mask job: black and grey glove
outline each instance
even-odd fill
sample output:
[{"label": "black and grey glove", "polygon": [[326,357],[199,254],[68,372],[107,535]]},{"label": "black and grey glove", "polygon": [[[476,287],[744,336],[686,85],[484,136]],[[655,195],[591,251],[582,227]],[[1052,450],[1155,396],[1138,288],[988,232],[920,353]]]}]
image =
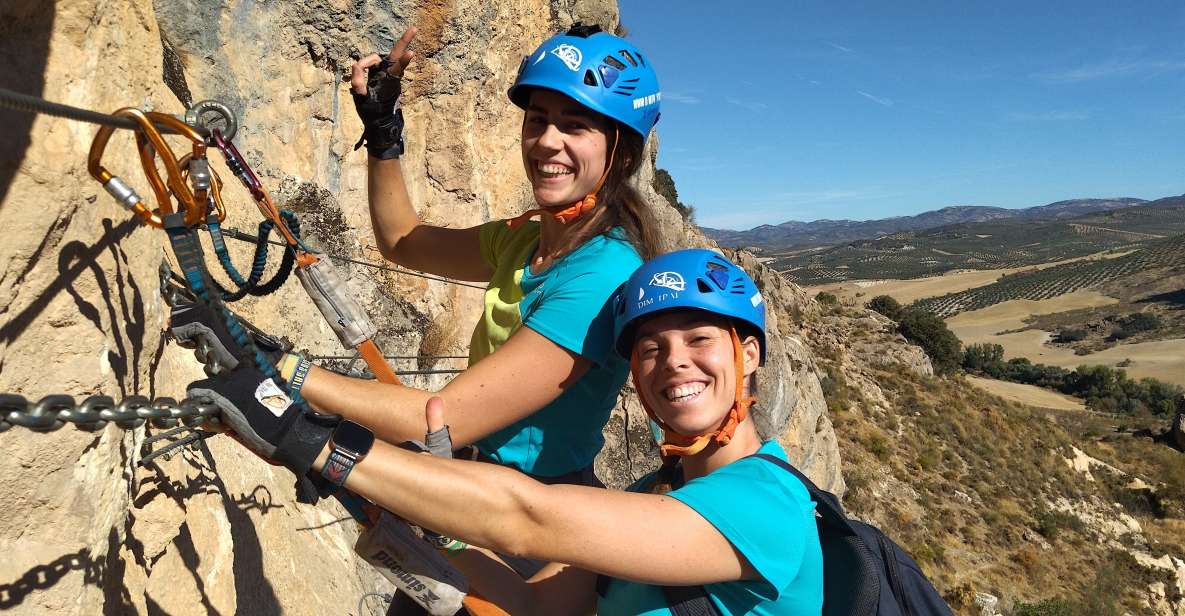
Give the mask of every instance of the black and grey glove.
[{"label": "black and grey glove", "polygon": [[[241,359],[248,358],[244,349],[227,329],[224,319],[217,315],[206,304],[181,304],[174,308],[170,316],[169,335],[185,348],[192,348],[198,361],[202,363],[207,374],[212,376],[237,368]],[[243,334],[249,336],[266,359],[275,365],[282,359],[289,346],[283,339],[278,339],[253,329],[245,330]]]},{"label": "black and grey glove", "polygon": [[380,159],[390,159],[399,158],[404,151],[403,132],[404,123],[402,111],[398,106],[398,101],[401,91],[401,77],[390,73],[389,69],[393,64],[387,59],[383,59],[379,64],[368,69],[367,94],[352,93],[355,106],[364,126],[364,133],[355,145],[355,151],[365,143],[370,155]]},{"label": "black and grey glove", "polygon": [[209,400],[219,407],[221,422],[234,432],[240,442],[265,459],[277,462],[289,468],[300,478],[305,476],[328,441],[340,420],[339,416],[320,415],[311,411],[302,403],[293,401],[286,391],[286,386],[282,380],[269,378],[248,364],[242,363],[236,368],[221,375],[191,383],[186,390],[189,397]]}]

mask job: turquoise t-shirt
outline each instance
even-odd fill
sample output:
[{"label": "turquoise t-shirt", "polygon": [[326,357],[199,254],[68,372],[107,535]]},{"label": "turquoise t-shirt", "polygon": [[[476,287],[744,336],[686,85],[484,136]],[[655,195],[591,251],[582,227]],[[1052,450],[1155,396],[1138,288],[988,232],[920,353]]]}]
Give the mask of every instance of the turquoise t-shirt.
[{"label": "turquoise t-shirt", "polygon": [[495,271],[485,293],[485,308],[470,341],[470,366],[494,352],[522,326],[526,326],[564,348],[590,361],[592,365],[585,375],[565,390],[559,397],[531,415],[476,442],[478,449],[496,462],[539,476],[554,477],[587,468],[603,446],[602,431],[629,371],[628,363],[613,351],[612,297],[617,289],[641,263],[641,258],[619,228],[594,237],[540,273],[533,273],[528,265],[539,240],[540,226],[533,221],[511,230],[504,221],[491,221],[480,228],[481,254]]},{"label": "turquoise t-shirt", "polygon": [[[667,494],[692,508],[719,530],[759,573],[761,579],[704,585],[708,595],[723,615],[740,615],[817,616],[821,613],[823,598],[822,557],[814,511],[815,505],[803,484],[794,476],[770,462],[756,457],[746,457],[689,482]],[[671,614],[661,587],[612,578],[598,602],[597,616],[667,616]],[[759,452],[786,459],[786,454],[774,440],[762,445]],[[654,480],[650,475],[631,486],[630,491],[640,491]]]}]

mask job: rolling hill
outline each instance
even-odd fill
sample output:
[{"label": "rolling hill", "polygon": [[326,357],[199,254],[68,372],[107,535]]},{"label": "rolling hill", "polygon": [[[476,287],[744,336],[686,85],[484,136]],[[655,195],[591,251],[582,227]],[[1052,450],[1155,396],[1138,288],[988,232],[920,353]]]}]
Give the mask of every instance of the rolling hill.
[{"label": "rolling hill", "polygon": [[724,246],[757,248],[764,252],[783,251],[793,248],[826,245],[876,238],[904,231],[915,231],[956,224],[964,224],[1000,220],[1060,219],[1074,217],[1094,212],[1125,208],[1144,203],[1143,199],[1129,198],[1107,199],[1074,199],[1023,209],[1010,209],[986,206],[952,206],[915,215],[865,221],[845,220],[818,220],[810,222],[790,221],[777,225],[763,225],[744,231],[703,228],[704,233]]},{"label": "rolling hill", "polygon": [[[981,270],[1011,268],[1042,264],[1095,254],[1105,251],[1132,249],[1145,242],[1185,233],[1185,197],[1169,197],[1135,206],[1070,217],[1039,219],[1011,218],[972,223],[961,223],[917,231],[905,231],[874,239],[856,241],[820,250],[787,254],[770,253],[772,266],[797,284],[810,285],[861,279],[909,279],[936,275],[959,269]],[[1073,211],[1069,208],[1054,208],[1048,212]]]}]

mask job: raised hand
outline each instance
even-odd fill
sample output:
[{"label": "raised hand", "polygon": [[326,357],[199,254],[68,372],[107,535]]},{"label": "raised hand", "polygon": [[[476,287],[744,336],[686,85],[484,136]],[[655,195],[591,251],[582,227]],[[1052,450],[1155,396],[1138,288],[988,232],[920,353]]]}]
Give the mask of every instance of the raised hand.
[{"label": "raised hand", "polygon": [[397,158],[403,153],[404,147],[402,136],[403,122],[402,110],[398,108],[398,100],[401,93],[401,79],[414,54],[409,48],[417,30],[412,26],[395,43],[387,56],[383,57],[376,53],[364,57],[353,64],[351,74],[351,90],[356,109],[364,125],[364,133],[355,146],[355,150],[365,144],[371,156],[381,159]]}]

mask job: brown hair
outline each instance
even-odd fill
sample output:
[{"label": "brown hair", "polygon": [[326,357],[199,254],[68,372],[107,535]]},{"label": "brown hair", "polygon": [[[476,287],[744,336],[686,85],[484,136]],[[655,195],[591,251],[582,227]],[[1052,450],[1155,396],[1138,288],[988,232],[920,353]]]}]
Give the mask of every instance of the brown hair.
[{"label": "brown hair", "polygon": [[557,258],[562,258],[596,235],[605,233],[616,227],[622,228],[628,241],[632,244],[645,261],[664,252],[657,220],[649,206],[630,182],[642,166],[645,142],[643,137],[612,119],[602,116],[608,128],[606,132],[607,142],[611,148],[614,138],[618,140],[612,164],[603,185],[597,194],[597,207],[572,225],[572,230],[556,249]]}]

